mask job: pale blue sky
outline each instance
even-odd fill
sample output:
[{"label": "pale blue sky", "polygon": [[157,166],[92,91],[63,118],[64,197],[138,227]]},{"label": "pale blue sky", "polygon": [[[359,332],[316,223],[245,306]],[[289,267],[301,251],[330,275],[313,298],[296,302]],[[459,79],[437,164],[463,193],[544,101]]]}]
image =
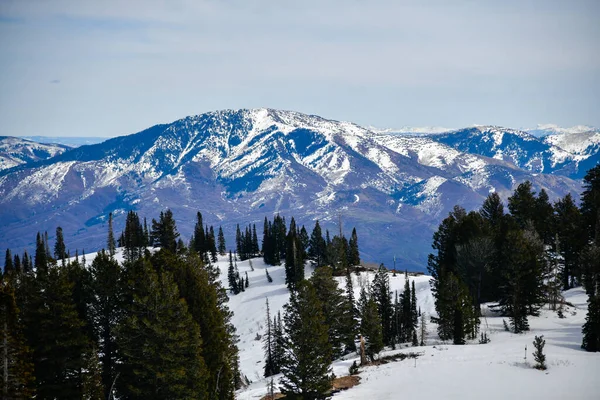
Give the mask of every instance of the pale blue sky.
[{"label": "pale blue sky", "polygon": [[307,0],[289,1],[209,0],[132,0],[122,1],[0,0],[0,135],[113,136],[136,132],[152,125],[216,109],[267,107],[294,110],[378,127],[439,126],[455,128],[476,124],[495,124],[516,127],[532,127],[539,123],[600,125],[600,1],[425,1]]}]

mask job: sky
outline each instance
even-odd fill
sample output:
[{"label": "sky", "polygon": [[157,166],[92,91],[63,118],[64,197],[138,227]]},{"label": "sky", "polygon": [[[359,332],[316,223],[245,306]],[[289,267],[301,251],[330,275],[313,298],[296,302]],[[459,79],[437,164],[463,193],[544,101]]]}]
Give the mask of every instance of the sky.
[{"label": "sky", "polygon": [[600,126],[600,0],[514,1],[286,0],[101,0],[0,0],[0,135],[93,136],[116,136],[140,131],[150,126],[213,110],[264,107],[293,110],[385,129],[409,126],[437,126],[457,128],[483,123],[529,129],[541,123]]}]

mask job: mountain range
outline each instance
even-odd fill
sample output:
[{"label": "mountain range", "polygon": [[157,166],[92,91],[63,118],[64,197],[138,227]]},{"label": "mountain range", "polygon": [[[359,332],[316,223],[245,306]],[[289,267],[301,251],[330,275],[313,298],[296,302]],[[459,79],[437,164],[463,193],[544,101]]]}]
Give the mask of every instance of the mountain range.
[{"label": "mountain range", "polygon": [[302,113],[269,109],[243,109],[211,112],[152,127],[141,132],[67,150],[45,159],[34,160],[0,171],[0,252],[8,247],[15,251],[32,246],[37,231],[47,230],[51,238],[57,225],[62,227],[68,248],[90,251],[104,247],[108,212],[114,212],[116,230],[122,229],[126,212],[131,209],[148,218],[156,217],[161,209],[172,208],[183,237],[189,239],[197,210],[201,211],[207,224],[223,227],[230,248],[233,242],[235,224],[255,223],[260,233],[264,218],[278,212],[287,217],[293,216],[310,231],[317,219],[334,234],[341,228],[348,236],[353,226],[357,227],[362,259],[390,265],[396,255],[398,268],[418,269],[425,267],[433,233],[442,219],[456,203],[470,210],[478,208],[489,193],[496,190],[505,200],[520,182],[530,180],[536,190],[544,188],[552,200],[571,192],[578,199],[584,172],[599,162],[600,133],[593,129],[582,132],[557,132],[540,138],[524,131],[492,126],[479,126],[443,133],[417,135],[392,131],[367,129],[349,122],[340,122]]}]

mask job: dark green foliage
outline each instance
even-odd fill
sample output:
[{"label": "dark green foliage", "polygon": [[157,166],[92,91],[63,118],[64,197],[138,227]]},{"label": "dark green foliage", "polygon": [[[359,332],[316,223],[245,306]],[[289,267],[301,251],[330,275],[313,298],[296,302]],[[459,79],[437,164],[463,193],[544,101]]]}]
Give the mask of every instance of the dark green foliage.
[{"label": "dark green foliage", "polygon": [[315,223],[315,226],[311,234],[309,242],[308,258],[315,262],[316,266],[319,267],[325,264],[326,258],[326,243],[322,236],[322,232],[318,219]]},{"label": "dark green foliage", "polygon": [[352,305],[339,287],[337,283],[333,278],[331,268],[327,266],[323,266],[316,269],[310,280],[313,285],[322,308],[321,310],[329,327],[328,335],[332,350],[332,355],[334,359],[353,350],[354,338],[356,333],[356,329]]},{"label": "dark green foliage", "polygon": [[54,255],[56,260],[62,260],[64,266],[64,261],[67,256],[66,247],[64,241],[63,231],[61,227],[57,227],[56,230],[56,234],[54,250]]},{"label": "dark green foliage", "polygon": [[139,216],[133,211],[129,211],[126,218],[125,229],[119,244],[124,248],[124,258],[128,261],[134,261],[140,258],[143,254],[146,243],[146,239],[144,233],[144,229],[140,223]]},{"label": "dark green foliage", "polygon": [[206,260],[209,249],[204,228],[202,214],[198,211],[196,217],[196,221],[192,238],[190,242],[190,248],[194,251],[200,255]]},{"label": "dark green foliage", "polygon": [[290,301],[285,307],[284,321],[285,320],[284,350],[281,367],[283,377],[281,381],[283,393],[291,398],[314,399],[324,399],[331,388],[331,362],[332,352],[328,337],[328,325],[322,312],[322,308],[315,289],[309,281],[302,281],[296,286],[296,290],[291,294]]},{"label": "dark green foliage", "polygon": [[537,210],[536,203],[535,192],[532,191],[532,186],[531,182],[527,181],[526,182],[519,184],[512,196],[508,198],[508,207],[512,217],[519,227],[522,229],[527,226],[528,221],[534,222],[536,218],[535,214]]},{"label": "dark green foliage", "polygon": [[290,290],[295,290],[296,286],[304,279],[304,253],[302,243],[301,243],[294,219],[292,217],[290,224],[289,231],[286,237],[285,269],[286,279],[286,284]]},{"label": "dark green foliage", "polygon": [[272,284],[273,280],[268,271],[268,269],[265,269],[267,279],[270,284],[271,282]]},{"label": "dark green foliage", "polygon": [[116,243],[114,235],[113,226],[113,216],[112,211],[110,214],[109,212],[108,229],[107,244],[107,248],[110,256],[114,256],[116,247]]},{"label": "dark green foliage", "polygon": [[579,266],[579,256],[586,244],[587,240],[587,234],[584,228],[583,218],[573,199],[569,193],[563,198],[556,202],[554,206],[556,222],[556,229],[558,240],[560,244],[558,253],[562,256],[563,263],[561,272],[563,284],[562,287],[565,291],[572,286],[573,281],[579,283],[582,278],[582,272]]},{"label": "dark green foliage", "polygon": [[158,275],[148,260],[141,260],[138,266],[139,272],[132,302],[127,306],[127,313],[117,331],[118,342],[124,363],[118,366],[120,373],[117,383],[121,398],[130,399],[144,398],[148,399],[171,398],[207,398],[207,372],[201,352],[200,329],[189,313],[185,300],[180,298],[179,291],[170,274],[166,272]]},{"label": "dark green foliage", "polygon": [[584,286],[588,295],[588,310],[585,323],[582,328],[583,339],[582,342],[582,348],[588,351],[593,352],[600,351],[600,249],[597,245],[591,244],[586,249],[581,258],[584,272]]},{"label": "dark green foliage", "polygon": [[4,265],[3,274],[5,277],[11,275],[14,270],[13,258],[10,249],[7,249],[6,252],[5,257],[5,261]]},{"label": "dark green foliage", "polygon": [[365,348],[365,352],[371,361],[375,361],[377,356],[384,346],[382,324],[379,314],[377,304],[372,297],[363,298],[363,295],[361,297],[359,312],[361,320],[360,327],[360,331],[366,342]]},{"label": "dark green foliage", "polygon": [[223,231],[221,225],[219,228],[218,234],[217,245],[217,249],[220,255],[223,256],[226,254],[226,244]]},{"label": "dark green foliage", "polygon": [[348,262],[350,266],[356,266],[360,264],[360,257],[359,253],[358,240],[356,230],[356,228],[353,228],[352,234],[349,243],[349,247]]},{"label": "dark green foliage", "polygon": [[19,316],[20,312],[17,307],[14,288],[11,283],[11,279],[5,276],[0,282],[0,365],[1,387],[0,391],[2,399],[21,399],[32,398],[34,393],[34,374],[31,351],[26,343],[23,328]]},{"label": "dark green foliage", "polygon": [[228,280],[229,288],[230,292],[234,294],[238,294],[240,290],[238,282],[239,280],[239,272],[237,275],[234,267],[233,256],[232,252],[230,250],[229,255]]},{"label": "dark green foliage", "polygon": [[49,261],[49,256],[46,250],[46,246],[44,241],[44,237],[38,231],[36,241],[35,262],[35,266],[36,272],[41,274],[45,274],[48,268]]},{"label": "dark green foliage", "polygon": [[262,250],[264,262],[269,265],[280,265],[281,260],[285,260],[287,247],[286,240],[287,235],[286,234],[287,230],[286,226],[285,219],[278,215],[273,218],[273,222],[269,222],[266,217],[264,221],[263,233]]},{"label": "dark green foliage", "polygon": [[358,374],[359,370],[359,368],[358,364],[355,359],[349,369],[349,373],[350,375],[354,375]]},{"label": "dark green foliage", "polygon": [[35,377],[38,397],[43,399],[64,398],[80,398],[83,392],[82,381],[82,371],[85,366],[85,356],[90,351],[91,345],[84,333],[84,323],[79,317],[76,306],[73,301],[73,283],[69,281],[67,275],[55,267],[51,267],[41,282],[41,289],[38,293],[37,307],[34,312],[35,328],[36,332],[34,337],[30,337],[28,341],[33,346],[34,354]]},{"label": "dark green foliage", "polygon": [[507,257],[504,273],[504,282],[501,288],[501,295],[498,303],[503,314],[509,316],[513,330],[516,334],[528,330],[527,315],[537,315],[539,308],[544,300],[544,290],[542,278],[543,254],[543,244],[533,229],[524,231],[511,231],[507,238]]},{"label": "dark green foliage", "polygon": [[595,241],[596,245],[600,245],[600,163],[588,171],[584,178],[583,191],[581,199],[581,211],[583,218],[584,229],[587,233],[588,238]]},{"label": "dark green foliage", "polygon": [[[381,264],[373,280],[371,288],[371,297],[377,305],[378,312],[382,327],[382,340],[385,345],[390,345],[394,342],[392,326],[393,312],[389,282],[389,275],[387,269]],[[408,298],[410,302],[410,289],[408,289]],[[409,305],[409,313],[410,311],[410,303]]]},{"label": "dark green foliage", "polygon": [[152,221],[152,229],[150,233],[154,246],[163,248],[175,253],[177,248],[177,239],[179,236],[173,214],[171,210],[164,211],[166,212],[161,211],[158,222],[154,218]]},{"label": "dark green foliage", "polygon": [[536,362],[535,368],[540,370],[544,370],[547,368],[545,362],[546,358],[543,351],[545,345],[545,341],[542,336],[536,336],[533,343],[535,350],[533,354],[534,359]]},{"label": "dark green foliage", "polygon": [[276,361],[274,351],[275,353],[276,341],[273,323],[271,316],[268,298],[266,300],[266,326],[265,333],[263,336],[263,348],[265,352],[265,356],[264,377],[268,377],[277,374],[279,371],[279,366]]},{"label": "dark green foliage", "polygon": [[123,276],[121,266],[107,253],[101,251],[94,259],[89,269],[91,276],[90,288],[91,292],[89,304],[89,318],[92,323],[94,334],[98,339],[98,349],[101,354],[100,358],[101,366],[101,378],[105,398],[109,398],[109,392],[116,375],[116,368],[118,360],[118,352],[115,333],[116,328],[123,316],[124,299],[123,288]]}]

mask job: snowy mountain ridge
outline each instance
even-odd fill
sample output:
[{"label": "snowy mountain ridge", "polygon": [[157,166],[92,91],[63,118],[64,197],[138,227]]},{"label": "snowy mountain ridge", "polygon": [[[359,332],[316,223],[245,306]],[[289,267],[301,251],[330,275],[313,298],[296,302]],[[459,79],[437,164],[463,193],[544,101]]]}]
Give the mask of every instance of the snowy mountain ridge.
[{"label": "snowy mountain ridge", "polygon": [[71,148],[65,145],[41,143],[16,137],[0,136],[0,170],[8,169],[20,165],[50,158],[62,153]]},{"label": "snowy mountain ridge", "polygon": [[[525,132],[497,127],[474,127],[443,134],[421,136],[378,133],[349,122],[340,122],[302,113],[262,108],[216,111],[184,118],[169,124],[156,125],[141,132],[70,150],[52,158],[22,165],[0,172],[0,243],[8,248],[28,247],[38,230],[53,231],[61,225],[70,247],[97,249],[104,245],[105,222],[109,212],[114,212],[116,230],[124,224],[124,215],[131,208],[152,219],[164,208],[172,208],[183,236],[188,237],[193,226],[194,214],[200,209],[208,224],[223,225],[226,235],[233,236],[235,224],[255,223],[261,227],[264,217],[277,213],[296,217],[297,221],[311,227],[318,218],[325,227],[336,231],[340,215],[345,227],[358,227],[364,259],[389,263],[394,255],[409,268],[424,267],[430,247],[431,235],[445,214],[457,203],[468,209],[478,208],[489,193],[497,190],[505,199],[521,181],[530,180],[536,189],[545,188],[552,199],[580,191],[578,162],[571,153],[537,139]],[[585,160],[595,160],[596,153]]]}]

